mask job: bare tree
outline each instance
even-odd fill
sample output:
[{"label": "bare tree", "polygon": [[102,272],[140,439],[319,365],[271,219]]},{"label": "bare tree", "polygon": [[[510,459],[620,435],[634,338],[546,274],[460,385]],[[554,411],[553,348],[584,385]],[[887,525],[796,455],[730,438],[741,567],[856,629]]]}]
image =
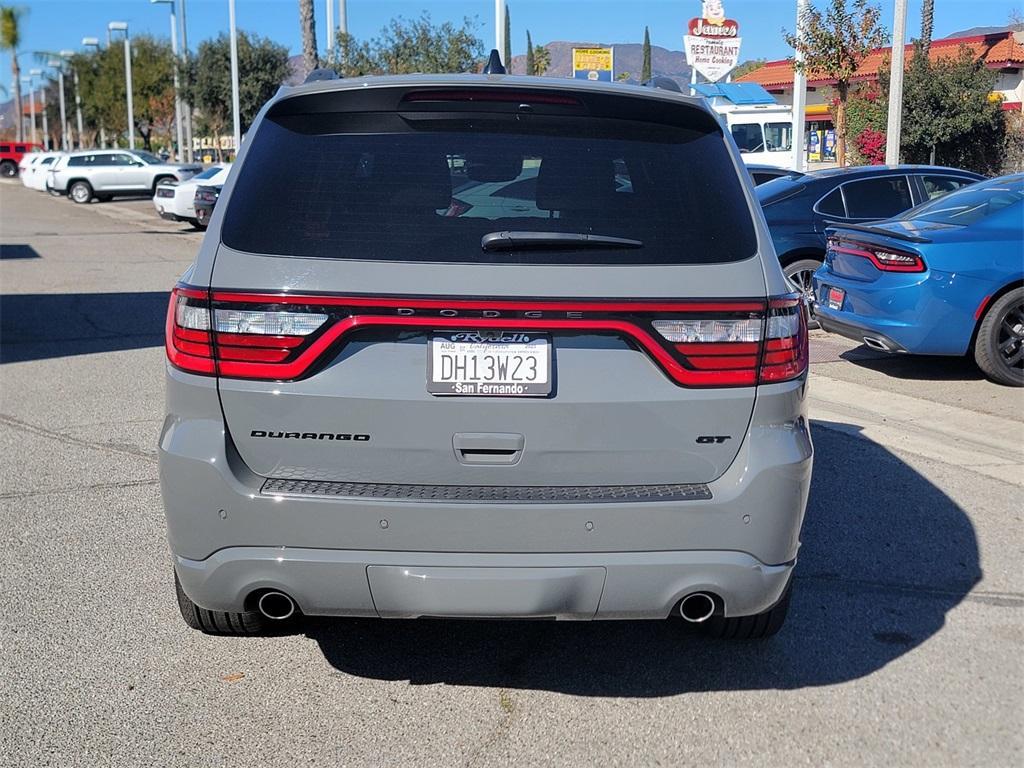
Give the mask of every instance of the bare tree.
[{"label": "bare tree", "polygon": [[298,0],[302,42],[303,66],[306,75],[319,67],[319,60],[316,39],[314,9],[313,0]]}]

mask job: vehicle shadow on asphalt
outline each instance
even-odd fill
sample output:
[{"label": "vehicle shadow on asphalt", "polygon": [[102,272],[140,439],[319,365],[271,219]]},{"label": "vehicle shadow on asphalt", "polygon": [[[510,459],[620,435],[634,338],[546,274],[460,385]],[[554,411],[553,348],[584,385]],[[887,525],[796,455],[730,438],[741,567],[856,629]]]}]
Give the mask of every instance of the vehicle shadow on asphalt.
[{"label": "vehicle shadow on asphalt", "polygon": [[[864,346],[841,354],[842,359],[859,366],[896,378],[911,380],[944,381],[971,381],[985,379],[984,375],[970,357],[964,356],[957,357],[897,354],[879,354]],[[867,350],[871,354],[864,354],[861,350]]]},{"label": "vehicle shadow on asphalt", "polygon": [[879,445],[814,422],[815,468],[789,620],[778,636],[763,642],[721,641],[706,638],[678,621],[573,623],[501,621],[405,621],[308,619],[302,630],[319,645],[327,661],[342,673],[382,680],[407,680],[412,684],[443,684],[551,691],[586,696],[659,697],[699,691],[800,688],[841,683],[869,675],[914,649],[943,628],[946,614],[966,598],[981,576],[975,529],[962,509],[920,474]]},{"label": "vehicle shadow on asphalt", "polygon": [[158,346],[163,345],[164,327],[170,292],[157,291],[126,293],[13,294],[3,294],[0,298],[0,363],[7,363]]}]

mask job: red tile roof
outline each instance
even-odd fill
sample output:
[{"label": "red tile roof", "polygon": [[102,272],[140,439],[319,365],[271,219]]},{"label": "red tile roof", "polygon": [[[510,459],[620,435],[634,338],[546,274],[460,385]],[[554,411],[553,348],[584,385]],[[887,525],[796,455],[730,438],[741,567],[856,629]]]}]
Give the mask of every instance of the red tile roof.
[{"label": "red tile roof", "polygon": [[[957,56],[961,43],[971,49],[975,56],[984,57],[987,66],[991,68],[1016,67],[1024,66],[1024,45],[1010,31],[988,35],[937,40],[932,42],[929,55],[931,61]],[[736,82],[750,82],[759,84],[767,88],[778,88],[784,86],[793,86],[793,64],[790,58],[766,63],[761,67],[736,78]],[[874,50],[864,61],[854,76],[853,81],[875,79],[882,64],[891,57],[891,46]],[[808,86],[815,87],[834,84],[835,80],[825,77],[821,73],[808,72]],[[913,45],[905,46],[907,63],[913,58]]]}]

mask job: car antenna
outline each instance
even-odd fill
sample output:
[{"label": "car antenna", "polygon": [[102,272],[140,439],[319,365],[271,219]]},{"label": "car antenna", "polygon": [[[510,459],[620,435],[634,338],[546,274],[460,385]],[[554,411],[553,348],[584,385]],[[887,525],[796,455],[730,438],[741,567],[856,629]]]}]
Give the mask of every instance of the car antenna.
[{"label": "car antenna", "polygon": [[507,74],[507,71],[505,67],[502,63],[500,55],[497,49],[492,49],[489,58],[488,62],[483,71],[484,74]]}]

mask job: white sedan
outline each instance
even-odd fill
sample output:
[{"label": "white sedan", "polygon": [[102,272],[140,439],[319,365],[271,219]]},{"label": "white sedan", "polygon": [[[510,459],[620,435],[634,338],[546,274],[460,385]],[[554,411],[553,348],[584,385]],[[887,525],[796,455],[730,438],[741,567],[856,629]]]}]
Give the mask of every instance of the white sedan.
[{"label": "white sedan", "polygon": [[218,165],[207,169],[183,182],[177,183],[163,183],[157,186],[156,193],[152,199],[155,208],[161,217],[168,220],[187,222],[198,227],[196,215],[193,203],[196,189],[198,185],[222,185],[227,178],[230,169],[229,165]]}]

